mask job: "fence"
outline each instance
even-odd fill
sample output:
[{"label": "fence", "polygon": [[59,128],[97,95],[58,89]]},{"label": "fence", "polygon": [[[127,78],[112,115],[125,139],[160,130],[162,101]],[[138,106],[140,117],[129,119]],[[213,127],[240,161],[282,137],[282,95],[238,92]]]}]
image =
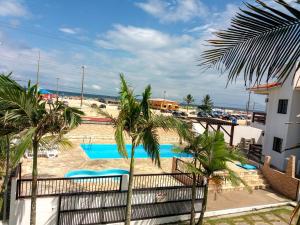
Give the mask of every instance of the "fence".
[{"label": "fence", "polygon": [[258,144],[251,144],[250,143],[249,148],[247,155],[248,159],[252,160],[253,161],[261,164],[262,162],[263,164],[262,155],[262,145]]},{"label": "fence", "polygon": [[[86,177],[64,178],[38,178],[37,183],[37,196],[40,197],[55,196],[63,194],[84,193],[90,193],[104,191],[122,191],[122,183],[123,177],[129,175],[115,175],[117,176],[93,177]],[[187,173],[168,173],[166,174],[142,174],[134,175],[133,182],[133,189],[148,189],[164,187],[175,187],[186,186],[188,182],[182,182],[188,179],[186,178],[192,176]],[[31,196],[32,186],[32,179],[18,179],[17,182],[17,198],[27,198]]]},{"label": "fence", "polygon": [[[125,216],[127,192],[106,192],[90,194],[65,195],[59,196],[59,204],[58,225],[65,225],[70,224],[74,225],[85,224],[98,224],[120,222],[125,220]],[[134,189],[132,199],[132,220],[137,220],[188,214],[190,213],[191,205],[191,187],[181,186],[175,187],[165,187],[146,189]],[[202,208],[201,204],[203,197],[204,186],[198,186],[196,189],[196,202],[195,207],[197,212],[200,212]]]}]

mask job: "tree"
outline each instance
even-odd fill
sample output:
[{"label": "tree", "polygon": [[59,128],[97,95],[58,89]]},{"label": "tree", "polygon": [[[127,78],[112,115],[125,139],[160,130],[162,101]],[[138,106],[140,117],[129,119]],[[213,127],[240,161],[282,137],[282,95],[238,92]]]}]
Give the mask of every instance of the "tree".
[{"label": "tree", "polygon": [[199,107],[201,110],[207,113],[210,113],[211,112],[213,107],[213,103],[210,97],[211,96],[207,94],[207,95],[204,96],[202,102],[202,103]]},{"label": "tree", "polygon": [[[281,11],[265,3],[260,0],[256,0],[260,7],[245,2],[246,9],[241,9],[232,20],[231,25],[228,29],[216,33],[216,39],[209,40],[210,48],[202,53],[199,65],[203,68],[215,68],[223,72],[228,71],[228,82],[234,81],[242,72],[246,85],[247,81],[251,82],[259,83],[266,74],[266,81],[276,78],[280,82],[284,82],[295,67],[300,68],[300,64],[297,64],[300,54],[300,37],[299,33],[300,27],[300,11],[296,9],[293,5],[287,3],[283,0],[273,0],[276,4],[287,12]],[[299,1],[295,2],[294,4],[299,4]]]},{"label": "tree", "polygon": [[37,177],[38,173],[37,168],[37,156],[39,147],[43,138],[49,135],[56,135],[58,138],[71,129],[79,125],[81,121],[81,116],[84,113],[75,108],[69,107],[58,101],[53,102],[47,106],[45,101],[41,98],[36,85],[31,85],[29,81],[27,88],[20,86],[17,82],[10,78],[10,76],[0,75],[0,101],[1,109],[5,112],[5,116],[1,117],[0,120],[5,124],[22,124],[23,132],[22,142],[28,146],[31,145],[33,153],[32,180],[31,212],[30,223],[32,225],[36,225],[36,206],[37,184]]},{"label": "tree", "polygon": [[[115,140],[117,144],[119,153],[124,157],[130,157],[130,165],[129,178],[125,219],[125,224],[129,225],[131,220],[131,205],[133,184],[133,180],[135,160],[135,149],[138,145],[142,144],[148,155],[156,165],[160,167],[159,139],[158,134],[158,128],[161,128],[165,130],[176,129],[180,123],[176,118],[153,114],[150,109],[149,100],[151,96],[151,86],[149,85],[146,87],[142,95],[142,100],[138,101],[131,88],[127,84],[123,74],[120,74],[121,83],[120,92],[120,111],[118,117],[115,118],[105,112],[100,110],[100,114],[101,114],[111,119],[115,129]],[[130,155],[126,152],[124,134],[127,134],[131,140],[131,146]],[[179,132],[180,135],[183,132]]]},{"label": "tree", "polygon": [[187,104],[187,111],[188,113],[189,105],[194,102],[194,99],[192,95],[190,94],[188,94],[184,99],[184,100]]},{"label": "tree", "polygon": [[[193,162],[187,163],[187,167],[188,171],[192,172],[193,176],[193,186],[195,189],[196,181],[196,175],[199,175],[203,177],[206,184],[204,190],[204,195],[202,205],[202,210],[197,225],[202,225],[203,223],[204,212],[206,211],[208,192],[208,187],[211,182],[217,187],[221,187],[224,178],[228,179],[233,185],[238,185],[242,183],[247,187],[248,187],[246,183],[239,177],[237,173],[229,168],[228,165],[229,162],[236,163],[237,160],[242,163],[246,162],[244,158],[236,149],[229,149],[225,142],[223,133],[219,131],[215,132],[206,132],[201,135],[194,135],[189,138],[185,138],[188,144],[183,150],[184,152],[188,152],[193,155]],[[195,204],[195,196],[196,190],[194,190],[192,194],[193,198],[192,203]],[[192,220],[196,217],[192,214],[191,219],[191,224],[195,224]],[[195,211],[194,206],[192,206],[192,212],[194,215]],[[225,175],[223,175],[217,172],[221,172]]]}]

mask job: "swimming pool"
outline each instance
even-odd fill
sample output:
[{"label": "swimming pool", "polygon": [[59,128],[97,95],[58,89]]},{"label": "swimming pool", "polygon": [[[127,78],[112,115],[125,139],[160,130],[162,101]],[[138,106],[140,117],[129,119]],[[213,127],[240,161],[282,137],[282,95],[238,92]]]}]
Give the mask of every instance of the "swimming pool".
[{"label": "swimming pool", "polygon": [[[81,144],[81,147],[89,158],[92,159],[114,159],[123,158],[119,153],[116,144]],[[186,154],[180,154],[172,152],[172,150],[174,146],[170,144],[162,144],[164,145],[160,145],[160,157],[162,158],[183,157],[191,157],[190,155]],[[135,152],[135,158],[149,158],[149,157],[144,149],[142,145],[140,145],[136,147]],[[128,154],[128,157],[131,157],[131,145],[127,143],[126,148]]]},{"label": "swimming pool", "polygon": [[129,174],[129,170],[117,169],[97,170],[93,170],[81,169],[79,170],[75,170],[69,171],[69,172],[65,174],[65,177],[71,178],[74,177],[89,177],[106,176],[111,176],[118,175]]}]

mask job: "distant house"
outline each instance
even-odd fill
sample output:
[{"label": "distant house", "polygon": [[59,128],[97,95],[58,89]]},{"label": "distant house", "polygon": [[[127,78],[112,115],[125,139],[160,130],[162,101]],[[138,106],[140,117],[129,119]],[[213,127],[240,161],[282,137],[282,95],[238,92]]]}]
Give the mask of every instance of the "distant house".
[{"label": "distant house", "polygon": [[178,110],[179,108],[179,104],[177,102],[169,100],[157,98],[155,99],[151,99],[149,100],[150,104],[150,106],[152,109],[165,110]]},{"label": "distant house", "polygon": [[[264,135],[262,138],[262,155],[267,156],[271,156],[272,158],[271,165],[282,171],[286,167],[287,159],[290,155],[296,155],[296,161],[298,165],[296,169],[299,175],[300,169],[300,148],[298,148],[300,141],[300,118],[296,116],[300,113],[300,70],[297,71],[293,71],[293,73],[283,84],[278,82],[265,84],[256,86],[248,89],[256,94],[266,95],[266,113],[261,113],[253,112],[252,121],[252,126],[263,130]],[[296,75],[293,80],[292,75]]]}]

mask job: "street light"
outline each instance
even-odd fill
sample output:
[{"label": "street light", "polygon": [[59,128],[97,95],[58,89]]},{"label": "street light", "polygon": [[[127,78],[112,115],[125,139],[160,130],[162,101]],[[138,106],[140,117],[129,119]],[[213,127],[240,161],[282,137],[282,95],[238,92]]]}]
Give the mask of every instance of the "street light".
[{"label": "street light", "polygon": [[82,74],[81,87],[81,98],[80,107],[82,107],[83,96],[83,92],[84,82],[85,70],[86,66],[84,65],[81,66],[82,70]]}]

